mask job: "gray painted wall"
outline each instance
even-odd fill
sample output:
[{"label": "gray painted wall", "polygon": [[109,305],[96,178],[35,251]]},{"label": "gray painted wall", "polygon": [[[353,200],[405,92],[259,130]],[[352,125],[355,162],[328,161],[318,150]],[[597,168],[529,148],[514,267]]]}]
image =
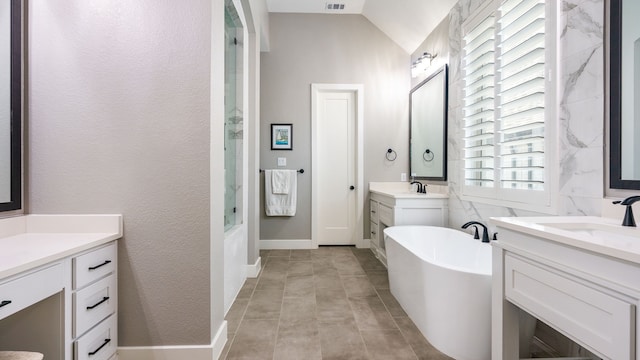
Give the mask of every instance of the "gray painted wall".
[{"label": "gray painted wall", "polygon": [[161,0],[94,2],[79,0],[58,1],[34,0],[29,3],[29,94],[28,199],[31,213],[120,213],[124,215],[124,236],[119,245],[119,346],[211,344],[210,316],[210,254],[210,158],[209,151],[211,19],[211,2],[206,0],[171,1]]},{"label": "gray painted wall", "polygon": [[[306,172],[298,177],[298,199],[296,216],[291,218],[281,217],[266,217],[261,210],[260,235],[261,240],[276,239],[311,239],[311,83],[354,83],[364,84],[364,148],[365,186],[370,181],[399,181],[401,172],[408,172],[408,95],[410,87],[409,55],[364,17],[359,15],[288,14],[270,14],[270,52],[261,55],[261,168],[277,168],[277,157],[287,157],[287,168],[294,169],[305,168]],[[293,123],[293,151],[270,151],[270,123]],[[395,162],[385,161],[385,155],[387,148],[393,148],[399,156]],[[365,202],[364,234],[369,233],[368,196]]]},{"label": "gray painted wall", "polygon": [[450,26],[449,16],[446,16],[434,29],[418,47],[411,56],[411,62],[417,60],[425,51],[436,55],[427,71],[420,76],[411,79],[411,86],[414,87],[424,80],[430,73],[430,71],[435,71],[445,64],[449,64],[449,24]]}]

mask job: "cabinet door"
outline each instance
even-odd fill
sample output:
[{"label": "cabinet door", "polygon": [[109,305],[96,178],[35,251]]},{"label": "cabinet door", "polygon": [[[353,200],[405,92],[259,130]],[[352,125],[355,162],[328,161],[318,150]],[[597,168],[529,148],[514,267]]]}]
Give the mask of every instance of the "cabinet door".
[{"label": "cabinet door", "polygon": [[370,203],[370,221],[377,224],[378,222],[378,202],[373,200],[371,200]]},{"label": "cabinet door", "polygon": [[393,212],[393,208],[381,203],[380,202],[378,208],[379,222],[384,224],[388,226],[392,226],[395,225],[394,220]]},{"label": "cabinet door", "polygon": [[586,282],[543,265],[533,264],[518,257],[508,254],[505,258],[505,298],[584,346],[595,353],[610,359],[633,359],[635,344],[633,337],[635,333],[635,306],[611,295],[585,285]]},{"label": "cabinet door", "polygon": [[446,211],[441,208],[396,208],[395,225],[417,225],[440,226],[445,226],[443,212]]}]

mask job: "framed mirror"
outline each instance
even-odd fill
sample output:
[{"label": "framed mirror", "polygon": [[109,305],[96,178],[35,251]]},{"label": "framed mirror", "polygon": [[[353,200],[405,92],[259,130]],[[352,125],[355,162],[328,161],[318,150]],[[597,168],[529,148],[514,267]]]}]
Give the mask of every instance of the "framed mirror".
[{"label": "framed mirror", "polygon": [[448,79],[448,66],[444,65],[410,91],[410,173],[413,178],[425,180],[443,181],[447,180],[447,123]]},{"label": "framed mirror", "polygon": [[0,2],[0,211],[8,211],[21,209],[22,203],[22,102],[21,96],[22,86],[22,70],[21,63],[22,59],[21,8],[21,0],[11,0]]},{"label": "framed mirror", "polygon": [[610,41],[609,45],[610,55],[609,67],[610,71],[609,103],[610,109],[610,177],[609,181],[611,189],[631,189],[640,190],[640,26],[636,23],[640,15],[640,2],[636,0],[610,0]]}]

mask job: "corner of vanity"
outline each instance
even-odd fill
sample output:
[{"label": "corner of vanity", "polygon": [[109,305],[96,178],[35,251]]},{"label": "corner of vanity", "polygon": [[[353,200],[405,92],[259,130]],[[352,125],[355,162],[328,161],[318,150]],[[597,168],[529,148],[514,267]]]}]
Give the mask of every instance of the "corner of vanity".
[{"label": "corner of vanity", "polygon": [[492,360],[519,358],[519,335],[522,329],[520,309],[548,325],[597,356],[606,359],[640,359],[637,308],[640,304],[640,230],[621,227],[617,220],[595,217],[568,217],[491,218],[501,235],[499,241],[493,242],[492,327]]},{"label": "corner of vanity", "polygon": [[447,187],[435,185],[429,187],[427,193],[417,193],[411,189],[411,185],[406,182],[369,182],[370,201],[370,243],[371,249],[375,256],[386,266],[386,255],[383,232],[386,227],[405,225],[415,225],[448,226],[448,196]]},{"label": "corner of vanity", "polygon": [[30,350],[44,353],[46,359],[83,360],[110,360],[116,358],[117,340],[117,240],[123,236],[122,215],[26,215],[16,217],[0,219],[0,323],[0,350]]}]

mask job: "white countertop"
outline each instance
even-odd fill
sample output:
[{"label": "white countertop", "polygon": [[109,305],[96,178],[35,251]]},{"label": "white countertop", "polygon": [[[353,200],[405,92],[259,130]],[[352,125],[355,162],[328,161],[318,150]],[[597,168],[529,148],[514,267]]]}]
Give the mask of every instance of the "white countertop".
[{"label": "white countertop", "polygon": [[447,187],[439,185],[428,185],[426,194],[414,192],[411,188],[411,184],[408,182],[369,182],[369,191],[375,193],[395,198],[416,199],[427,199],[431,198],[436,199],[448,199]]},{"label": "white countertop", "polygon": [[640,228],[621,226],[621,219],[617,219],[587,216],[556,216],[554,217],[496,217],[490,219],[494,224],[501,227],[550,240],[566,245],[621,259],[640,264]]},{"label": "white countertop", "polygon": [[27,215],[12,218],[0,219],[0,280],[27,270],[67,257],[71,255],[111,241],[122,237],[122,215]]}]

